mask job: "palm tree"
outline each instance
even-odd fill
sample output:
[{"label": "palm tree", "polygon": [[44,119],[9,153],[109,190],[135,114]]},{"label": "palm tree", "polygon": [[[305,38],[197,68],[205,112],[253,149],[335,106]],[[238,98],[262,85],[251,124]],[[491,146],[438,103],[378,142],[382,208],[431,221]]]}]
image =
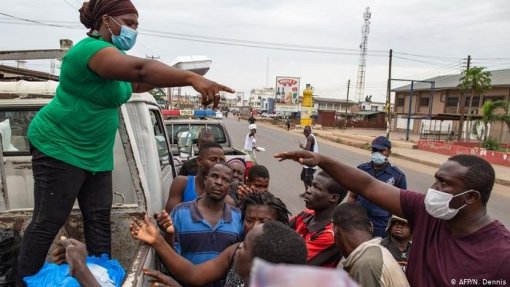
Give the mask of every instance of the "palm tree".
[{"label": "palm tree", "polygon": [[481,145],[487,141],[488,137],[488,125],[493,122],[498,121],[504,121],[510,129],[510,102],[502,100],[493,101],[489,100],[484,103],[482,110],[482,118],[475,123],[475,131],[481,125],[483,125],[481,133],[479,137],[481,141]]},{"label": "palm tree", "polygon": [[[459,88],[463,96],[470,92],[471,92],[469,102],[466,121],[469,123],[470,118],[471,114],[471,110],[472,102],[474,95],[480,95],[486,92],[491,89],[491,78],[492,74],[488,71],[485,71],[485,67],[473,67],[463,71],[459,80],[458,88]],[[464,113],[464,107],[460,107],[461,111],[459,129],[459,138],[462,134],[462,128]],[[470,131],[469,127],[467,130]]]}]

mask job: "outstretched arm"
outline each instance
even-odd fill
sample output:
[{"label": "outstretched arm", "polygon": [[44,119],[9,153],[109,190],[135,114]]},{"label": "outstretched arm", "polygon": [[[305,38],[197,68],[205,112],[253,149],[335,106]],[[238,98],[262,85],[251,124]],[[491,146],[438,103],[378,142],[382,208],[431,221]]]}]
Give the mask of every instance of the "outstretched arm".
[{"label": "outstretched arm", "polygon": [[153,86],[148,84],[136,83],[132,83],[132,89],[134,93],[141,93],[150,91],[156,87]]},{"label": "outstretched arm", "polygon": [[400,189],[380,181],[374,178],[368,174],[356,168],[344,164],[322,154],[305,151],[295,151],[276,154],[275,157],[281,161],[290,159],[308,166],[318,166],[330,175],[336,181],[349,190],[363,197],[396,215],[402,216],[402,212],[400,202]]},{"label": "outstretched arm", "polygon": [[97,74],[107,79],[146,84],[156,87],[168,87],[191,86],[202,95],[202,104],[207,105],[214,101],[213,109],[219,102],[219,92],[222,91],[233,93],[235,90],[207,79],[195,73],[175,68],[158,61],[131,56],[119,52],[117,49],[108,47],[101,50],[94,55],[89,62],[89,67]]},{"label": "outstretched arm", "polygon": [[130,226],[131,232],[131,236],[136,239],[143,241],[151,245],[156,250],[164,264],[175,277],[187,285],[202,286],[220,279],[224,277],[228,273],[230,259],[234,254],[237,244],[232,245],[226,249],[215,258],[198,265],[193,264],[173,250],[159,233],[155,225],[149,221],[148,216],[142,221],[135,218]]}]

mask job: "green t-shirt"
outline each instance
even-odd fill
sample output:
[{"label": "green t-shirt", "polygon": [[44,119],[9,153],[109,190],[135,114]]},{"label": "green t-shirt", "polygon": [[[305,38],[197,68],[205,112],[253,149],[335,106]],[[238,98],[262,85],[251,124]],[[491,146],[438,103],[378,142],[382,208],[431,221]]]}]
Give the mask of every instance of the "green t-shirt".
[{"label": "green t-shirt", "polygon": [[119,121],[119,107],[129,99],[132,93],[131,83],[127,82],[105,79],[93,72],[88,66],[90,59],[100,50],[107,47],[116,47],[100,38],[100,39],[89,37],[82,40],[70,49],[64,57],[61,67],[60,81],[55,96],[49,104],[41,109],[36,115],[29,126],[28,137],[31,143],[44,154],[80,168],[93,172],[108,171],[113,170],[113,148]]}]

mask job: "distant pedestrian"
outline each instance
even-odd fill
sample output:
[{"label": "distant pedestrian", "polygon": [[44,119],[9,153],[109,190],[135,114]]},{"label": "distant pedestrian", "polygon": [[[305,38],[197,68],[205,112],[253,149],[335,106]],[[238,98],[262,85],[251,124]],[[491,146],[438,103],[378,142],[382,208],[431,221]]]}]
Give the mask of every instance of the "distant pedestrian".
[{"label": "distant pedestrian", "polygon": [[[362,170],[381,181],[382,181],[399,188],[403,190],[407,189],[406,175],[399,169],[390,163],[388,159],[391,153],[391,143],[385,136],[379,136],[372,141],[372,151],[369,162],[363,163],[357,167]],[[374,227],[374,236],[382,237],[386,237],[386,227],[391,217],[391,213],[368,200],[351,192],[349,195],[348,202],[354,202],[365,208]]]},{"label": "distant pedestrian", "polygon": [[256,157],[253,151],[257,151],[255,133],[256,135],[257,127],[255,124],[250,124],[249,127],[249,133],[246,135],[245,140],[244,150],[250,157],[252,162],[256,164]]},{"label": "distant pedestrian", "polygon": [[255,124],[256,120],[253,115],[253,112],[248,119],[249,124]]},{"label": "distant pedestrian", "polygon": [[408,260],[409,252],[412,245],[411,241],[412,233],[409,225],[407,220],[399,217],[393,214],[388,224],[387,231],[388,236],[381,241],[381,245],[387,248],[402,268],[404,272],[406,268]]},{"label": "distant pedestrian", "polygon": [[[319,152],[318,147],[318,143],[315,136],[311,131],[311,126],[305,126],[303,133],[306,138],[306,144],[304,145],[300,142],[299,147],[307,151],[311,151],[317,153]],[[314,166],[309,166],[303,165],[303,167],[300,175],[301,179],[304,183],[305,188],[305,192],[299,195],[302,197],[304,197],[306,190],[311,186],[314,175],[318,167]]]},{"label": "distant pedestrian", "polygon": [[287,131],[291,130],[290,129],[290,124],[291,126],[290,120],[289,116],[288,118],[287,116],[286,123]]}]

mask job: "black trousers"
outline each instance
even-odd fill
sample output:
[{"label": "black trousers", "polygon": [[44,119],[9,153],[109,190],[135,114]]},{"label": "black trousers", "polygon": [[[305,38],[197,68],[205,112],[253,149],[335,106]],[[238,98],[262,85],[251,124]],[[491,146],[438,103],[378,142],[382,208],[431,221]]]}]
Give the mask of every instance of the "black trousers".
[{"label": "black trousers", "polygon": [[77,198],[81,211],[84,224],[84,232],[87,249],[90,255],[98,256],[104,253],[111,255],[111,225],[110,218],[112,202],[112,171],[94,173],[68,164],[48,156],[32,147],[32,165],[34,181],[34,210],[32,219],[23,236],[18,262],[18,270],[17,285],[23,286],[22,280],[24,276],[34,275],[42,268],[51,245],[55,237],[68,218]]}]

